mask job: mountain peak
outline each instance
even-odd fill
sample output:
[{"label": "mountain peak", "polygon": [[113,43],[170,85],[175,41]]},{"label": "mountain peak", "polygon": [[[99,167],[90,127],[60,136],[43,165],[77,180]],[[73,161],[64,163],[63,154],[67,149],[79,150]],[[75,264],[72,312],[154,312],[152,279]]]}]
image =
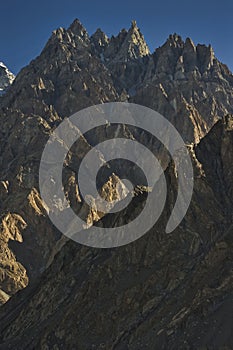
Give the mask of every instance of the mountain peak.
[{"label": "mountain peak", "polygon": [[178,47],[183,48],[184,44],[184,42],[181,36],[176,33],[172,34],[170,34],[166,42],[166,44],[169,44],[169,46]]},{"label": "mountain peak", "polygon": [[89,37],[86,29],[78,19],[75,19],[68,29],[69,32],[73,33],[73,34],[78,36],[85,40],[89,39]]},{"label": "mountain peak", "polygon": [[148,46],[139,28],[138,28],[135,20],[132,20],[131,26],[129,30],[123,29],[120,32],[117,37],[112,37],[106,52],[106,57],[110,57],[115,61],[119,61],[124,62],[133,59],[141,58],[141,57],[149,55],[150,53]]},{"label": "mountain peak", "polygon": [[185,46],[194,49],[192,50],[196,50],[196,47],[194,43],[191,38],[187,37],[189,38],[186,38],[185,42]]},{"label": "mountain peak", "polygon": [[136,58],[148,55],[150,52],[147,44],[142,33],[141,32],[139,28],[138,28],[135,20],[133,20],[131,24],[131,28],[129,29],[128,34],[126,38],[126,40],[129,44],[129,52],[132,56],[132,57]]},{"label": "mountain peak", "polygon": [[137,25],[136,20],[132,20],[131,23],[131,28],[138,28]]},{"label": "mountain peak", "polygon": [[109,39],[105,33],[99,28],[98,28],[95,33],[91,36],[91,42],[93,42],[95,46],[98,50],[98,51],[105,47],[109,43]]}]

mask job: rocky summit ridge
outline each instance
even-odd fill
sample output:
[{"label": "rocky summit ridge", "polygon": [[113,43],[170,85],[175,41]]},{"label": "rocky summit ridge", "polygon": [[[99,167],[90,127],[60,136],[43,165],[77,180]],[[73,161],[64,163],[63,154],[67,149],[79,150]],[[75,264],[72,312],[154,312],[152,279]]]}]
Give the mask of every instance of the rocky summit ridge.
[{"label": "rocky summit ridge", "polygon": [[[228,68],[217,59],[211,46],[195,45],[190,38],[184,39],[173,33],[162,46],[150,53],[144,37],[134,20],[128,30],[124,29],[116,36],[109,38],[99,28],[91,37],[79,20],[75,20],[68,29],[60,28],[54,31],[41,53],[26,67],[21,70],[0,100],[0,281],[0,330],[0,349],[7,349],[174,349],[233,348],[231,335],[233,286],[232,279],[233,256],[232,249],[233,170],[232,165],[233,141],[233,77]],[[177,189],[176,170],[169,154],[150,134],[124,125],[119,128],[113,125],[86,134],[72,147],[64,165],[64,190],[73,210],[86,220],[88,227],[94,224],[112,226],[127,223],[143,209],[147,196],[147,190],[142,177],[135,177],[135,168],[128,164],[117,166],[122,175],[132,177],[135,187],[135,196],[132,204],[113,217],[91,209],[84,203],[76,180],[78,167],[84,155],[97,143],[115,135],[136,140],[150,147],[158,157],[164,169],[168,191],[166,206],[157,224],[142,238],[129,245],[115,249],[101,250],[85,247],[68,240],[51,224],[40,196],[38,181],[38,171],[42,152],[50,134],[63,119],[86,107],[112,101],[122,101],[144,105],[159,112],[172,122],[184,138],[191,155],[195,177],[192,201],[186,217],[173,233],[166,235],[164,230],[176,197]],[[105,198],[120,199],[125,189],[110,165],[101,172],[99,188]]]}]

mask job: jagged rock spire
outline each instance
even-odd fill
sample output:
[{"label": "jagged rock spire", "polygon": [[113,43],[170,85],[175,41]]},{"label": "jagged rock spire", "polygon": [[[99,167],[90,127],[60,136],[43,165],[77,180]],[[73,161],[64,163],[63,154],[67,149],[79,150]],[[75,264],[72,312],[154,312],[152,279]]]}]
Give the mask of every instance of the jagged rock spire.
[{"label": "jagged rock spire", "polygon": [[129,29],[128,34],[126,40],[129,44],[128,51],[130,55],[135,58],[145,56],[149,54],[150,52],[147,43],[146,43],[143,35],[140,31],[135,20],[133,20],[131,24],[131,28]]},{"label": "jagged rock spire", "polygon": [[172,34],[170,34],[165,44],[166,46],[166,44],[170,46],[183,48],[184,44],[184,42],[181,36],[176,33]]},{"label": "jagged rock spire", "polygon": [[107,46],[109,42],[109,38],[107,36],[99,27],[94,34],[90,37],[90,41],[93,43],[97,50],[97,51],[101,51]]},{"label": "jagged rock spire", "polygon": [[108,49],[107,48],[106,56],[111,58],[115,61],[127,61],[131,59],[136,59],[148,55],[150,52],[147,44],[145,41],[144,37],[140,31],[137,25],[135,20],[131,21],[131,26],[128,31],[124,29],[120,32],[116,38],[114,37],[111,38]]},{"label": "jagged rock spire", "polygon": [[132,28],[137,28],[137,25],[136,20],[132,20],[131,25]]},{"label": "jagged rock spire", "polygon": [[69,32],[79,37],[84,41],[89,41],[89,36],[86,29],[78,19],[75,19],[71,25],[70,26],[68,30],[68,32]]},{"label": "jagged rock spire", "polygon": [[70,26],[68,30],[72,31],[75,34],[80,34],[80,33],[85,31],[86,33],[86,30],[82,24],[78,19],[75,19]]}]

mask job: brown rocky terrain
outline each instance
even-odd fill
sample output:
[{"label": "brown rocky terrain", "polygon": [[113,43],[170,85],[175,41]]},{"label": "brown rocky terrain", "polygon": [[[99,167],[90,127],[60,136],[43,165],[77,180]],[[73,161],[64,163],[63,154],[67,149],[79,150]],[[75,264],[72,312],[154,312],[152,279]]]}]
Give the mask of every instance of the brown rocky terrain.
[{"label": "brown rocky terrain", "polygon": [[[164,45],[151,54],[143,37],[134,20],[129,30],[122,30],[117,37],[108,38],[100,29],[90,37],[80,22],[76,19],[68,29],[60,28],[54,32],[40,55],[19,73],[12,85],[0,100],[0,188],[1,240],[0,263],[0,302],[5,303],[0,310],[0,349],[228,349],[232,349],[232,249],[233,169],[232,164],[233,142],[233,76],[226,66],[218,61],[211,46],[195,45],[189,38],[184,41],[176,34],[170,36]],[[176,197],[177,185],[173,163],[162,148],[146,134],[123,126],[119,133],[124,137],[133,137],[154,147],[165,169],[168,191],[167,204],[159,221],[145,236],[130,245],[108,250],[88,248],[69,241],[58,232],[48,218],[39,193],[38,182],[39,163],[44,146],[51,132],[66,117],[86,107],[111,101],[126,101],[140,104],[158,111],[174,124],[187,143],[192,157],[195,175],[193,198],[188,213],[178,228],[170,234],[165,234],[165,227]],[[146,191],[138,181],[137,195],[130,206],[112,220],[111,214],[103,216],[91,211],[83,203],[75,178],[77,167],[84,154],[97,142],[112,136],[115,131],[114,126],[108,130],[100,130],[84,136],[72,150],[64,171],[65,190],[72,206],[87,219],[87,224],[114,225],[126,222],[140,211],[146,199]],[[119,196],[115,186],[118,181],[113,175],[102,188],[105,197]]]}]

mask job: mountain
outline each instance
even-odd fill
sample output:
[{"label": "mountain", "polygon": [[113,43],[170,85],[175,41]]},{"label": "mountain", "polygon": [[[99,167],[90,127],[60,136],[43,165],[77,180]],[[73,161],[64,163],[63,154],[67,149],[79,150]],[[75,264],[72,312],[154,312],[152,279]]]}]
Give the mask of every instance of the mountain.
[{"label": "mountain", "polygon": [[0,95],[2,95],[7,88],[12,84],[15,78],[14,74],[10,72],[6,66],[1,62],[0,63]]},{"label": "mountain", "polygon": [[[0,227],[0,302],[0,349],[133,349],[214,348],[232,348],[231,330],[232,260],[232,215],[233,173],[232,162],[233,140],[233,77],[229,69],[216,58],[212,47],[193,43],[189,37],[185,41],[177,34],[170,35],[165,44],[151,53],[137,24],[133,21],[129,30],[122,29],[116,37],[108,38],[99,28],[91,37],[79,20],[75,20],[68,29],[60,28],[55,30],[39,56],[19,73],[0,101],[0,195]],[[122,101],[139,104],[156,110],[172,122],[185,140],[192,159],[195,177],[192,201],[186,217],[173,233],[165,234],[165,228],[177,194],[176,170],[170,154],[148,133],[124,125],[119,129],[113,125],[83,135],[79,143],[73,146],[64,168],[65,192],[73,209],[85,218],[89,226],[96,223],[107,227],[129,222],[145,205],[147,191],[142,177],[136,177],[133,165],[118,165],[123,175],[133,175],[136,194],[132,204],[119,214],[102,216],[85,205],[76,182],[77,169],[83,157],[94,145],[116,135],[137,140],[153,149],[164,169],[168,191],[166,206],[157,224],[143,237],[129,245],[107,250],[84,247],[68,240],[50,222],[39,193],[38,176],[40,160],[45,145],[54,128],[72,114],[86,107],[112,101]],[[120,197],[117,185],[121,182],[110,167],[103,169],[101,187],[106,196]]]}]

